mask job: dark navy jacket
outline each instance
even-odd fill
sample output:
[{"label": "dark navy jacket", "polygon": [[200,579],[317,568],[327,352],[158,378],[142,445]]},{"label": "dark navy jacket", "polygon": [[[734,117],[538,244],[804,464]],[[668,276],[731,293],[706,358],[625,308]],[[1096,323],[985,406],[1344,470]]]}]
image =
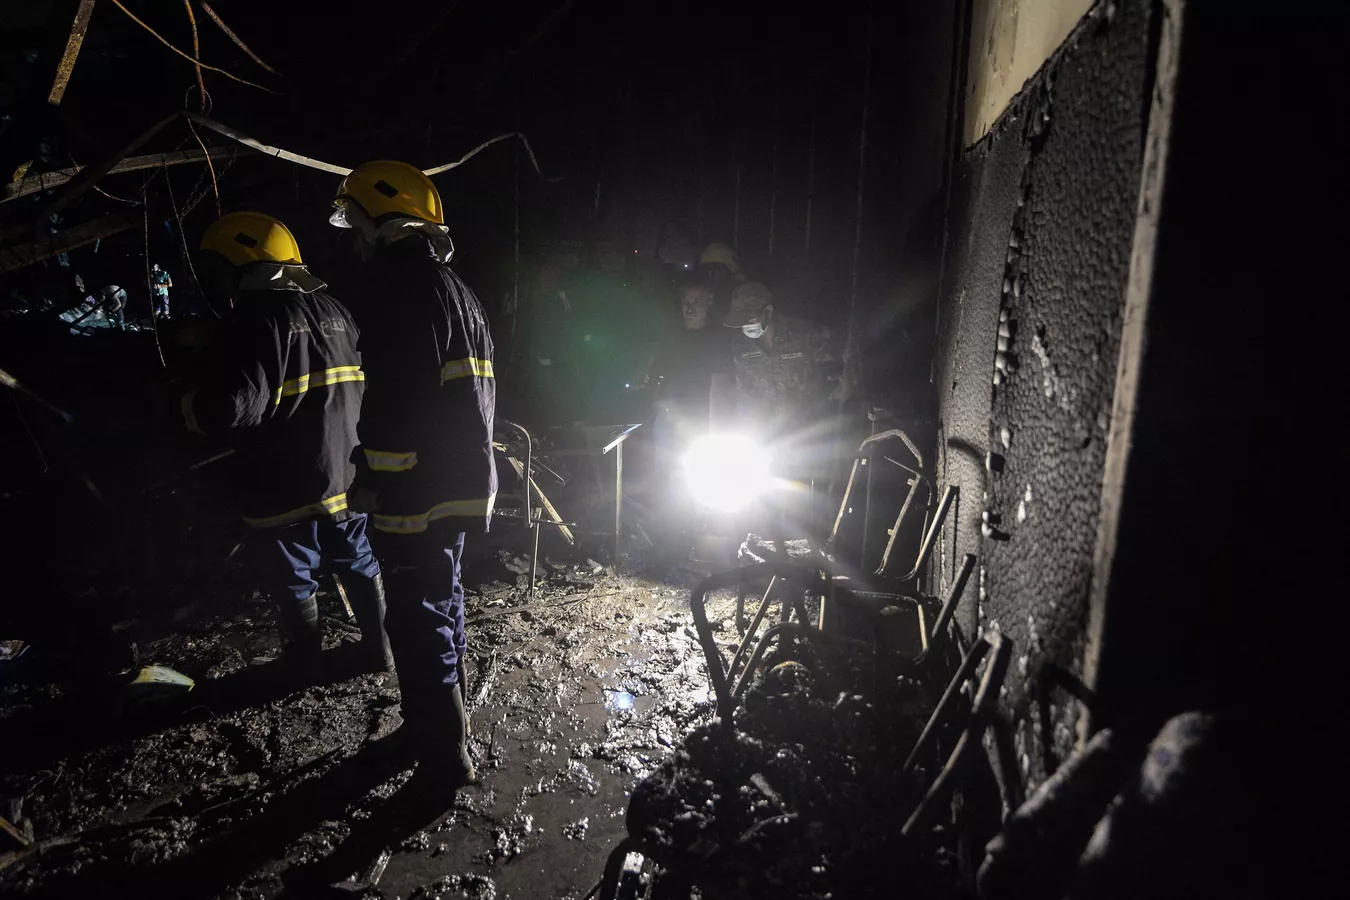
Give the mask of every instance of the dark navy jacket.
[{"label": "dark navy jacket", "polygon": [[348,310],[323,291],[257,290],[242,292],[226,321],[214,364],[200,384],[181,396],[180,407],[187,430],[202,434],[228,433],[236,448],[236,488],[247,524],[261,528],[285,525],[314,516],[348,519],[347,490],[356,469],[349,460],[355,443],[364,376],[357,347],[358,331]]},{"label": "dark navy jacket", "polygon": [[353,458],[358,467],[357,484],[375,490],[379,503],[370,520],[378,531],[399,534],[419,533],[442,519],[456,531],[481,532],[488,528],[498,486],[493,447],[496,386],[493,368],[493,343],[483,306],[471,290],[435,256],[429,240],[417,234],[382,247],[363,268],[351,299],[352,312],[362,327],[360,345],[366,377],[366,393],[358,430],[360,445]]}]

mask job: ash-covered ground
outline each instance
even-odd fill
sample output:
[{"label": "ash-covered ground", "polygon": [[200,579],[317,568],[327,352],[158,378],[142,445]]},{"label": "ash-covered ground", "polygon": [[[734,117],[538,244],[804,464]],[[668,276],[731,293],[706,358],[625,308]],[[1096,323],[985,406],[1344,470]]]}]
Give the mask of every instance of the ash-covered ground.
[{"label": "ash-covered ground", "polygon": [[[335,593],[324,593],[327,675],[322,685],[298,686],[283,678],[271,605],[246,595],[199,597],[160,617],[129,618],[113,627],[137,665],[161,664],[196,679],[191,692],[159,687],[127,688],[115,651],[101,671],[76,678],[7,678],[3,694],[0,793],[8,815],[33,838],[26,850],[8,837],[0,858],[0,894],[19,896],[251,897],[314,896],[581,898],[598,882],[606,854],[624,834],[624,816],[633,786],[669,757],[675,744],[710,716],[708,685],[688,606],[689,588],[708,570],[635,560],[619,575],[580,554],[541,562],[536,594],[527,596],[518,555],[498,550],[466,561],[471,748],[482,778],[442,814],[405,813],[411,765],[375,746],[399,724],[397,686],[388,675],[343,676],[346,651],[358,637]],[[735,644],[729,593],[711,603],[720,641]],[[387,857],[376,886],[366,886]]]}]

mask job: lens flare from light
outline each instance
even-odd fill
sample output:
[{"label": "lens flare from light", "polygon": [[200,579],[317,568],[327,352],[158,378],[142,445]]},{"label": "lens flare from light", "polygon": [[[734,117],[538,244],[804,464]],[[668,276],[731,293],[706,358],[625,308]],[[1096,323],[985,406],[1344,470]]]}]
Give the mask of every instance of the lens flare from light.
[{"label": "lens flare from light", "polygon": [[690,491],[696,501],[714,510],[732,512],[744,508],[765,492],[770,484],[770,456],[757,442],[743,435],[714,434],[702,436],[692,443],[684,458],[685,474]]}]

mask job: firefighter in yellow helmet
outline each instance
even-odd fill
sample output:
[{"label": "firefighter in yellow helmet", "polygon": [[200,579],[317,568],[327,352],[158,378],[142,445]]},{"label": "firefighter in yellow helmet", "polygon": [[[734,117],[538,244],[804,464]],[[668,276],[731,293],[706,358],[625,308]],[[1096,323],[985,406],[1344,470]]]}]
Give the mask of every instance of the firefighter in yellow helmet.
[{"label": "firefighter in yellow helmet", "polygon": [[364,265],[350,301],[362,331],[360,346],[368,379],[356,453],[358,496],[372,511],[372,541],[388,569],[389,627],[399,674],[404,735],[418,754],[418,779],[431,797],[442,797],[475,777],[466,742],[467,723],[461,675],[466,646],[460,564],[466,534],[483,534],[489,525],[498,485],[492,446],[495,409],[493,342],[481,302],[448,266],[453,252],[438,191],[425,174],[404,162],[376,161],[357,167],[339,185],[330,222],[353,230]]},{"label": "firefighter in yellow helmet", "polygon": [[214,360],[206,366],[195,386],[181,397],[180,407],[185,426],[191,433],[227,435],[237,448],[235,489],[248,524],[260,532],[267,589],[277,604],[286,645],[285,658],[309,679],[317,676],[322,637],[318,619],[316,571],[325,567],[340,576],[361,627],[365,669],[392,670],[393,659],[383,625],[385,603],[381,572],[366,536],[367,516],[352,509],[347,497],[354,470],[351,459],[364,384],[355,323],[346,309],[324,291],[325,284],[307,271],[292,233],[277,219],[259,212],[237,212],[224,216],[206,229],[195,270],[217,309],[228,307]]}]

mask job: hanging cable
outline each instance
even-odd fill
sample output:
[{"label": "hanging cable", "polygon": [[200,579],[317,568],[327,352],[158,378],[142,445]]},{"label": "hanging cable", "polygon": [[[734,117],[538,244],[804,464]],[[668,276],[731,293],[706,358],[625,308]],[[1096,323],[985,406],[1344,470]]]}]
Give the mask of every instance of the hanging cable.
[{"label": "hanging cable", "polygon": [[[184,217],[189,216],[196,207],[208,197],[214,193],[208,172],[203,172],[194,186],[193,191],[182,206],[181,213]],[[223,180],[229,169],[237,160],[237,156],[226,157],[218,175]]]},{"label": "hanging cable", "polygon": [[518,138],[524,146],[532,166],[541,179],[547,182],[560,182],[562,177],[550,177],[543,174],[533,150],[526,136],[518,131],[499,135],[483,142],[456,161],[425,170],[425,174],[432,176],[451,170],[463,164],[483,150],[492,145],[511,138]]},{"label": "hanging cable", "polygon": [[187,243],[182,218],[178,209],[172,187],[170,174],[166,170],[164,174],[168,193],[174,214],[181,245],[183,258],[196,290],[200,301],[212,314],[219,318],[219,314],[212,305],[202,289],[194,267]]},{"label": "hanging cable", "polygon": [[203,10],[227,36],[257,64],[272,74],[280,76],[282,74],[266,63],[251,50],[224,22],[208,3],[203,1],[201,5]]},{"label": "hanging cable", "polygon": [[[202,105],[204,115],[209,113],[213,105],[213,102],[209,91],[205,91],[203,95],[204,101]],[[184,99],[183,103],[184,109],[188,108],[189,96],[192,89],[190,85],[185,91]]]},{"label": "hanging cable", "polygon": [[147,24],[132,13],[118,0],[110,0],[114,5],[173,52],[196,65],[202,68],[217,72],[233,80],[269,93],[278,93],[273,90],[264,86],[239,77],[223,69],[199,61],[173,45]]},{"label": "hanging cable", "polygon": [[143,205],[143,226],[145,282],[147,289],[147,303],[150,313],[150,318],[157,351],[162,368],[167,366],[163,353],[158,331],[153,299],[153,286],[150,266],[148,232],[148,202]]},{"label": "hanging cable", "polygon": [[262,153],[320,170],[344,176],[350,173],[351,169],[296,154],[278,147],[265,144],[234,129],[201,115],[185,110],[183,114],[189,120],[189,124],[196,123],[236,142]]},{"label": "hanging cable", "polygon": [[201,113],[206,114],[206,93],[200,60],[200,54],[199,35],[195,15],[192,8],[190,0],[182,0],[191,26],[194,66],[200,97]]},{"label": "hanging cable", "polygon": [[[113,194],[96,185],[91,188],[97,193],[108,199],[130,205],[138,205],[139,201],[127,199]],[[68,153],[65,154],[70,161],[72,167],[77,171],[82,168],[74,158]]]},{"label": "hanging cable", "polygon": [[217,219],[223,215],[220,199],[218,182],[213,162],[211,158],[210,154],[201,138],[198,134],[193,126],[190,116],[187,121],[188,127],[201,148],[206,161],[211,178],[216,203]]},{"label": "hanging cable", "polygon": [[[230,127],[202,115],[186,110],[182,114],[192,122],[202,126],[262,153],[322,171],[346,176],[352,169],[297,154],[279,147],[265,144]],[[523,144],[532,166],[542,180],[552,183],[563,181],[562,177],[544,176],[528,138],[521,132],[510,132],[493,137],[481,143],[456,161],[424,170],[426,175],[434,176],[458,167],[488,147],[511,138],[517,138]]]}]

